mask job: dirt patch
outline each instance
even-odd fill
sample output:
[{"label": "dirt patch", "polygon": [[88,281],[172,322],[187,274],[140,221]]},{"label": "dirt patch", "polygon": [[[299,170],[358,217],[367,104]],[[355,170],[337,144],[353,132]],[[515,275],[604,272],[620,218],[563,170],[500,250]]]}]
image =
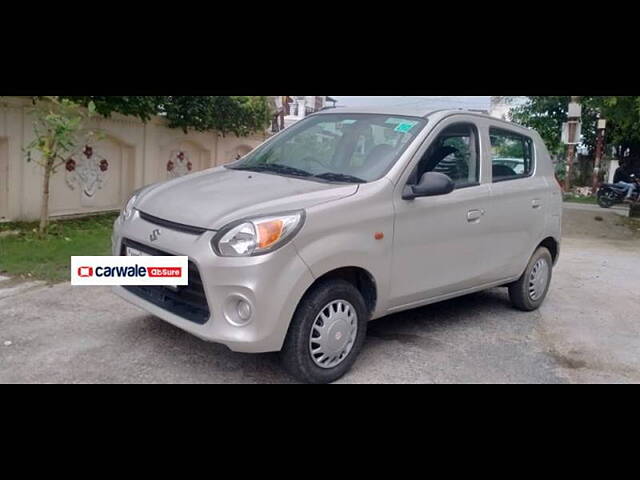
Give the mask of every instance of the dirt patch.
[{"label": "dirt patch", "polygon": [[615,240],[629,240],[640,239],[640,221],[636,219],[626,218],[614,212],[604,211],[596,213],[592,211],[584,210],[565,209],[563,213],[563,237],[596,238]]},{"label": "dirt patch", "polygon": [[585,368],[588,364],[583,360],[570,357],[572,356],[562,354],[555,350],[550,350],[549,354],[561,367],[571,369],[576,369]]}]

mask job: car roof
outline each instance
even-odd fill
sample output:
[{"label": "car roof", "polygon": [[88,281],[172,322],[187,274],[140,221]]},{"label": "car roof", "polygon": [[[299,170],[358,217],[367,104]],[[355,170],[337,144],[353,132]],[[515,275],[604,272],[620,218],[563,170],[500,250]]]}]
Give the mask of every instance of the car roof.
[{"label": "car roof", "polygon": [[463,109],[426,109],[417,105],[407,105],[405,106],[392,106],[360,107],[356,108],[350,107],[333,107],[327,108],[313,114],[315,115],[330,114],[371,114],[392,115],[416,117],[427,118],[435,115],[442,118],[456,114],[469,114],[489,119],[496,122],[504,124],[505,126],[521,128],[527,130],[531,130],[526,127],[515,123],[491,116],[485,113],[473,110]]},{"label": "car roof", "polygon": [[434,109],[428,110],[423,107],[412,105],[406,106],[382,106],[360,107],[333,107],[321,110],[318,114],[377,114],[390,115],[409,116],[425,118],[436,111],[432,110]]}]

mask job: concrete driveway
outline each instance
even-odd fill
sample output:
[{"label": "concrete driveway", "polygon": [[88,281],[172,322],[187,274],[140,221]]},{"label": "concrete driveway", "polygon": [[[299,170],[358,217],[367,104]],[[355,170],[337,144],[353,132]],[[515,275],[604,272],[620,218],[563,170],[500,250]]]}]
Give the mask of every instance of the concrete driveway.
[{"label": "concrete driveway", "polygon": [[609,212],[615,213],[624,217],[628,217],[629,213],[629,206],[625,204],[618,204],[613,206],[608,209],[603,209],[597,205],[589,204],[584,204],[573,202],[566,202],[564,205],[565,212],[567,210],[572,210],[589,211],[595,213],[600,213],[604,211]]},{"label": "concrete driveway", "polygon": [[[549,297],[539,312],[523,313],[511,309],[505,289],[496,289],[391,316],[369,323],[369,336],[356,366],[339,383],[387,382],[392,383],[456,382],[545,383],[585,382],[640,382],[640,322],[637,315],[640,296],[640,235],[628,227],[616,212],[568,208],[565,212],[565,238]],[[50,287],[35,283],[19,284],[0,280],[0,382],[92,383],[97,382],[148,383],[284,383],[294,381],[281,371],[276,354],[247,355],[234,353],[220,345],[205,343],[113,296],[107,288],[82,289],[63,284]]]}]

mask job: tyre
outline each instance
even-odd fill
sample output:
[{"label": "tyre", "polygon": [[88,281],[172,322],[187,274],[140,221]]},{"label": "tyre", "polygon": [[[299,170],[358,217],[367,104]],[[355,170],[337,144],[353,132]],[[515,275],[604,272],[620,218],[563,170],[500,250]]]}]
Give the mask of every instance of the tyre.
[{"label": "tyre", "polygon": [[606,191],[597,195],[597,201],[599,206],[603,208],[609,208],[614,205],[615,201],[615,194],[612,194],[614,193],[610,191]]},{"label": "tyre", "polygon": [[553,261],[550,253],[548,249],[544,247],[539,247],[534,253],[521,277],[515,282],[509,285],[509,294],[512,304],[518,309],[525,311],[531,311],[537,309],[543,303],[548,291],[552,276]]},{"label": "tyre", "polygon": [[287,371],[299,380],[310,383],[330,383],[342,377],[352,366],[361,349],[365,339],[369,313],[362,295],[351,283],[341,279],[330,279],[320,283],[306,293],[295,312],[280,355],[283,365]]}]

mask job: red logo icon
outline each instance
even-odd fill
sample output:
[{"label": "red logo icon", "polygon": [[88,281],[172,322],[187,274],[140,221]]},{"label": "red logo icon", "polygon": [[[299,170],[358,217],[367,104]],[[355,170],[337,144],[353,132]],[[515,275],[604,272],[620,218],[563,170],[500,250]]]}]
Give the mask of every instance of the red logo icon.
[{"label": "red logo icon", "polygon": [[84,278],[93,276],[93,268],[91,267],[79,267],[78,270],[78,276]]}]

